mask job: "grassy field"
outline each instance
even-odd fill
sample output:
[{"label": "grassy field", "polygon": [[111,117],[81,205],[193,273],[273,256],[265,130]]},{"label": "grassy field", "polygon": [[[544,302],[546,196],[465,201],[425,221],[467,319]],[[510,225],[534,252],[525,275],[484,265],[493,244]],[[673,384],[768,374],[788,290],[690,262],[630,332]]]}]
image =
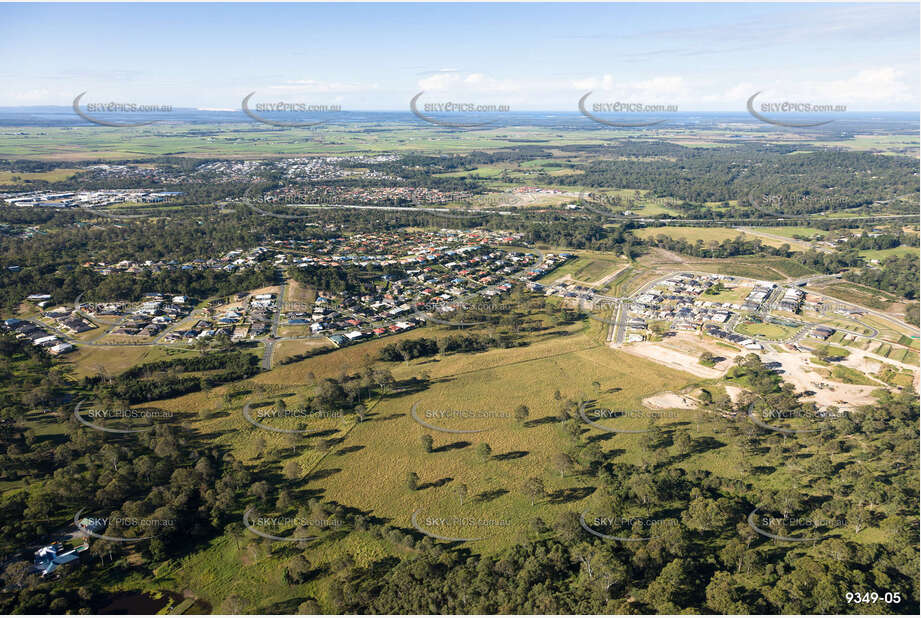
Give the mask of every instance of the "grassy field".
[{"label": "grassy field", "polygon": [[868,385],[874,386],[878,384],[877,382],[868,378],[861,372],[851,368],[840,365],[836,365],[831,372],[831,377],[847,384]]},{"label": "grassy field", "polygon": [[732,288],[725,289],[716,294],[704,293],[699,299],[705,302],[738,303],[744,300],[752,290],[752,286],[744,286],[740,285]]},{"label": "grassy field", "polygon": [[200,352],[189,350],[182,350],[157,346],[122,346],[96,347],[82,346],[62,358],[72,366],[72,374],[77,378],[102,374],[116,375],[135,365],[150,362],[185,356],[195,356]]},{"label": "grassy field", "polygon": [[869,261],[875,259],[881,261],[891,256],[912,255],[918,258],[921,254],[918,247],[900,246],[895,248],[880,250],[865,250],[859,251],[859,254]]},{"label": "grassy field", "polygon": [[838,282],[817,288],[820,293],[848,302],[879,310],[887,310],[892,303],[897,302],[898,298],[888,293],[851,282]]},{"label": "grassy field", "polygon": [[31,181],[35,181],[58,182],[66,180],[74,176],[79,170],[75,168],[60,168],[44,172],[20,172],[0,171],[0,185],[10,184]]},{"label": "grassy field", "polygon": [[575,259],[570,260],[538,280],[543,284],[551,283],[568,275],[579,282],[592,283],[621,268],[628,262],[624,259],[620,259],[609,253],[593,252],[586,252],[580,251]]},{"label": "grassy field", "polygon": [[[552,456],[565,449],[565,434],[554,418],[562,403],[553,397],[558,387],[563,398],[596,398],[605,405],[642,410],[641,399],[664,390],[679,390],[691,385],[696,378],[601,346],[600,327],[577,324],[567,328],[564,333],[526,347],[384,364],[399,382],[428,372],[430,385],[420,392],[396,393],[379,401],[369,401],[369,419],[356,425],[351,419],[320,419],[316,429],[332,432],[342,440],[331,452],[319,453],[311,447],[288,452],[281,437],[249,426],[241,415],[242,400],[227,406],[220,389],[192,394],[158,404],[177,411],[206,410],[205,419],[190,416],[190,421],[248,462],[260,456],[254,445],[256,437],[262,436],[280,466],[295,458],[305,471],[305,487],[330,499],[354,506],[407,528],[412,511],[421,508],[426,516],[480,516],[513,522],[478,544],[495,551],[508,545],[536,513],[551,520],[558,512],[588,503],[582,489],[585,483],[576,470],[561,477],[551,464]],[[278,368],[245,382],[260,400],[286,399],[290,410],[317,379],[356,370],[376,356],[375,350],[398,339],[389,338],[343,349]],[[482,433],[457,435],[437,432],[417,424],[410,416],[412,404],[419,404],[420,417],[427,410],[465,410],[497,413],[482,419],[449,418],[430,421],[449,429],[488,429]],[[520,487],[529,476],[542,476],[550,494],[546,501],[533,509]],[[520,425],[510,416],[520,403],[531,409],[529,421]],[[470,498],[461,510],[453,491],[460,482],[467,485]],[[424,490],[407,490],[404,477],[411,471],[419,474]],[[621,435],[602,442],[603,448],[623,448],[632,440]],[[491,445],[493,456],[483,463],[474,451],[481,441]],[[428,432],[435,440],[435,453],[424,453],[419,438]],[[465,536],[462,530],[440,529],[437,533],[449,536]],[[644,420],[611,421],[633,427]],[[427,334],[417,330],[411,338]]]},{"label": "grassy field", "polygon": [[606,276],[622,268],[626,263],[622,261],[611,261],[594,259],[590,259],[586,264],[573,273],[573,278],[581,281],[590,282],[594,282],[600,280]]},{"label": "grassy field", "polygon": [[[598,380],[609,404],[639,408],[641,399],[658,391],[686,387],[691,377],[599,347],[587,337],[577,335],[568,340],[539,344],[519,350],[501,350],[441,359],[437,362],[394,366],[394,376],[400,380],[429,370],[434,384],[423,392],[384,400],[373,409],[372,419],[353,428],[344,447],[321,462],[323,480],[317,484],[326,497],[364,509],[408,527],[411,513],[419,507],[428,516],[478,516],[511,520],[512,526],[481,542],[497,550],[515,538],[514,529],[525,525],[537,512],[550,519],[563,508],[578,508],[583,499],[571,500],[565,496],[577,494],[582,481],[575,475],[561,476],[552,469],[551,459],[565,441],[558,424],[551,419],[560,405],[552,396],[556,386],[565,384],[563,398],[592,395],[592,381]],[[420,426],[409,417],[410,407],[418,402],[420,409],[486,411],[509,415],[522,403],[531,409],[531,422],[521,426],[509,417],[482,420],[444,419],[436,423],[450,429],[489,429],[483,433],[464,435],[442,434]],[[550,493],[559,495],[534,510],[519,488],[530,475],[543,477]],[[405,476],[414,470],[423,482],[434,486],[415,492],[405,489]],[[452,490],[460,483],[466,484],[472,498],[462,510]],[[494,457],[481,463],[474,450],[481,441],[490,444]],[[425,454],[419,440],[427,433],[434,436],[436,453]],[[437,532],[449,536],[480,536],[460,529],[444,529]],[[615,438],[606,448],[625,441]]]},{"label": "grassy field", "polygon": [[736,329],[739,333],[775,340],[783,340],[791,336],[795,333],[796,329],[776,324],[768,323],[763,323],[743,322],[738,325]]},{"label": "grassy field", "polygon": [[[608,409],[643,410],[642,399],[666,391],[680,393],[715,384],[604,346],[601,325],[587,321],[564,325],[531,337],[529,346],[392,363],[376,361],[380,347],[406,339],[443,336],[453,331],[432,327],[345,348],[280,367],[239,383],[244,395],[230,398],[228,385],[152,404],[175,412],[181,422],[259,471],[261,478],[281,480],[281,471],[291,460],[300,464],[301,478],[293,482],[298,505],[312,497],[353,507],[405,531],[412,531],[411,516],[415,510],[424,518],[485,518],[504,525],[472,528],[464,525],[425,526],[437,535],[485,538],[464,543],[474,552],[497,553],[530,534],[529,523],[535,516],[549,522],[566,511],[606,514],[610,499],[596,488],[597,480],[578,464],[560,473],[553,456],[572,450],[572,439],[556,417],[564,400],[587,398]],[[407,557],[418,551],[358,529],[327,533],[308,547],[311,564],[320,575],[296,587],[284,582],[283,567],[291,554],[283,545],[266,543],[246,532],[231,532],[189,551],[185,557],[162,565],[154,574],[153,583],[163,589],[189,591],[215,607],[232,592],[249,601],[249,611],[281,610],[293,598],[315,597],[327,610],[326,582],[345,558],[364,568],[392,556]],[[281,428],[293,428],[297,422],[319,434],[291,443],[283,435],[253,427],[242,416],[243,402],[285,400],[289,410],[299,407],[320,379],[354,372],[371,365],[391,370],[398,386],[384,397],[365,400],[369,413],[361,424],[353,416],[265,421]],[[679,427],[688,430],[697,448],[679,464],[687,470],[705,470],[729,479],[744,480],[746,455],[739,441],[720,431],[719,419],[683,409],[650,417],[667,433]],[[608,433],[580,424],[578,431],[594,440],[609,461],[641,464],[641,435]],[[423,427],[409,415],[414,403],[423,418],[428,410],[494,412],[490,417],[424,419],[447,429],[486,429],[476,434],[450,434]],[[778,465],[758,479],[766,487],[788,487],[801,471]],[[533,504],[521,487],[530,476],[542,478],[547,494]],[[602,421],[605,426],[642,430],[649,417]],[[521,403],[531,410],[524,424],[510,417]],[[419,474],[421,487],[411,491],[404,480],[411,471]],[[434,452],[425,453],[420,440],[425,433],[434,437]],[[479,443],[489,443],[492,453],[485,461],[475,453]],[[647,516],[641,505],[630,505],[629,515]],[[468,488],[462,504],[455,490],[461,483]],[[411,378],[426,375],[425,386],[411,386]],[[805,446],[803,452],[820,451],[823,445]],[[664,500],[656,509],[678,508]],[[834,454],[836,464],[848,455]],[[150,353],[169,353],[152,347]],[[876,528],[865,534],[883,534]]]},{"label": "grassy field", "polygon": [[827,230],[823,230],[816,228],[801,226],[779,226],[775,227],[753,227],[753,231],[758,231],[768,233],[773,235],[786,237],[793,240],[795,236],[800,236],[810,238],[817,236],[827,237],[829,233]]},{"label": "grassy field", "polygon": [[[559,386],[563,398],[588,396],[604,407],[639,410],[642,398],[666,390],[678,392],[696,387],[700,379],[600,346],[600,329],[575,326],[565,336],[521,348],[387,364],[398,381],[428,372],[430,386],[418,392],[395,393],[380,401],[371,401],[366,422],[326,421],[324,427],[343,440],[326,453],[299,446],[293,454],[280,439],[247,425],[240,413],[241,400],[224,406],[218,393],[195,393],[170,403],[186,409],[204,404],[222,411],[210,419],[190,417],[190,423],[248,462],[278,470],[291,459],[301,463],[304,474],[301,492],[358,508],[403,530],[412,531],[411,514],[417,510],[422,518],[485,518],[505,525],[472,527],[463,525],[423,526],[444,536],[485,538],[464,543],[474,552],[496,553],[527,536],[530,520],[537,516],[549,522],[565,511],[605,514],[610,504],[578,466],[560,475],[552,456],[567,449],[569,438],[555,417],[560,404],[553,392]],[[207,602],[218,602],[232,592],[250,601],[252,611],[264,610],[295,596],[313,596],[326,608],[324,575],[298,587],[283,583],[284,551],[272,552],[251,535],[235,536],[227,534],[157,571],[157,582],[172,589],[189,589]],[[292,402],[319,376],[357,369],[384,341],[374,341],[278,368],[243,383],[252,388],[263,388],[258,397],[265,399],[287,394]],[[335,565],[345,557],[362,567],[391,556],[410,556],[414,551],[363,531],[343,531],[310,543],[310,563],[322,573],[336,572]],[[745,479],[745,453],[737,440],[722,437],[713,448],[697,450],[680,463],[687,470],[703,470],[732,479]],[[410,409],[417,402],[422,409],[510,412],[521,403],[530,407],[530,418],[523,424],[510,418],[433,420],[452,429],[487,429],[477,434],[445,434],[420,426],[410,417]],[[605,433],[586,428],[611,461],[640,464],[640,435]],[[703,445],[716,434],[717,420],[693,411],[674,411],[672,416],[655,421],[665,432],[681,426]],[[800,471],[778,465],[760,480],[765,487],[787,488]],[[542,478],[548,493],[534,504],[522,491],[522,483],[531,476]],[[644,428],[646,420],[605,420],[610,427]],[[409,471],[419,474],[421,489],[409,490],[404,480]],[[493,454],[485,461],[475,454],[477,444],[489,443]],[[425,453],[420,442],[424,433],[434,437],[434,452]],[[259,456],[254,446],[260,436],[268,442],[268,456]],[[461,483],[468,489],[462,505],[455,491]],[[629,511],[634,517],[646,514],[636,504]],[[804,447],[805,452],[821,451],[822,444]],[[413,334],[432,336],[431,328]]]},{"label": "grassy field", "polygon": [[721,260],[719,261],[695,262],[687,262],[686,269],[693,270],[770,281],[777,281],[785,279],[784,275],[762,263],[738,260]]},{"label": "grassy field", "polygon": [[669,226],[665,227],[653,227],[634,230],[635,235],[643,239],[664,235],[676,239],[682,239],[690,243],[701,240],[706,244],[712,241],[719,242],[734,239],[740,236],[746,236],[744,233],[733,229],[717,227],[688,227]]},{"label": "grassy field", "polygon": [[278,343],[275,348],[273,358],[273,363],[278,364],[291,357],[309,352],[315,353],[325,349],[334,347],[332,343],[327,339],[315,339],[295,341],[283,341]]},{"label": "grassy field", "polygon": [[712,242],[721,242],[727,240],[733,240],[741,236],[747,241],[760,240],[764,246],[779,247],[786,241],[766,237],[736,229],[723,227],[690,227],[669,226],[633,230],[638,237],[645,238],[655,237],[661,234],[676,239],[682,239],[692,244],[700,240],[706,245]]}]

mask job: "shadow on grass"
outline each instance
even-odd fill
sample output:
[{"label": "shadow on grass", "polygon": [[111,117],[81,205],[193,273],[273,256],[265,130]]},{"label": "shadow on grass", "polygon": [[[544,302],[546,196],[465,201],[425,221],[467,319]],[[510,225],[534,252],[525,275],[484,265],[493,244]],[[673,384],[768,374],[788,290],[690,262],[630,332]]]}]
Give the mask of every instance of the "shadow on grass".
[{"label": "shadow on grass", "polygon": [[561,489],[548,494],[547,501],[553,504],[561,504],[581,500],[587,497],[595,492],[597,488],[592,486],[577,487]]},{"label": "shadow on grass", "polygon": [[480,493],[473,497],[472,502],[482,503],[489,502],[509,493],[506,489],[499,488],[495,489],[489,490]]},{"label": "shadow on grass", "polygon": [[343,469],[339,468],[329,468],[325,469],[317,470],[311,473],[306,479],[308,482],[326,479],[338,473]]},{"label": "shadow on grass", "polygon": [[449,443],[436,448],[433,448],[431,452],[434,453],[447,452],[445,451],[457,450],[465,448],[471,445],[471,443],[466,441],[459,441],[457,442]]},{"label": "shadow on grass", "polygon": [[419,485],[417,489],[420,490],[441,487],[453,480],[453,477],[444,477],[439,480]]},{"label": "shadow on grass", "polygon": [[502,461],[518,459],[526,456],[530,453],[527,451],[510,451],[510,452],[494,455],[493,458],[495,460]]}]

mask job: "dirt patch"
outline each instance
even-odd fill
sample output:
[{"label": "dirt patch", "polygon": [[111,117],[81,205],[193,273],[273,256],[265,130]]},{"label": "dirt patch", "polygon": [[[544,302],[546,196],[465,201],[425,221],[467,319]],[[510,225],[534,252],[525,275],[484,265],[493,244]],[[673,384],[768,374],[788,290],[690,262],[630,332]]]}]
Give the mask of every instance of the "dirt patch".
[{"label": "dirt patch", "polygon": [[884,364],[878,360],[870,358],[858,351],[853,349],[848,357],[838,363],[844,366],[860,371],[867,374],[876,374]]},{"label": "dirt patch", "polygon": [[620,347],[622,351],[642,357],[672,368],[689,373],[696,376],[711,379],[720,378],[724,372],[715,368],[710,368],[700,365],[698,357],[680,352],[674,349],[662,346],[658,343],[648,342],[640,342]]},{"label": "dirt patch", "polygon": [[734,404],[738,402],[740,397],[744,391],[742,388],[736,386],[726,385],[724,387],[726,392],[730,399]]},{"label": "dirt patch", "polygon": [[669,391],[665,391],[646,398],[642,400],[643,405],[651,409],[697,409],[696,404],[687,396],[677,394]]},{"label": "dirt patch", "polygon": [[802,354],[773,352],[762,356],[763,361],[780,363],[784,372],[782,376],[784,380],[794,385],[798,393],[809,391],[814,394],[802,397],[806,401],[813,401],[821,408],[832,406],[846,406],[850,407],[874,404],[875,400],[870,394],[880,386],[849,385],[833,381],[820,375]]}]

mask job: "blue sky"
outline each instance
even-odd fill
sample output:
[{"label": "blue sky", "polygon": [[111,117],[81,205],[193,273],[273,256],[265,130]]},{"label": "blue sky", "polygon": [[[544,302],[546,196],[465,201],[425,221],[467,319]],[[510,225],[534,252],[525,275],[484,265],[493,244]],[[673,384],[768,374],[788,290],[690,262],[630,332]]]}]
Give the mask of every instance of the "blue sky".
[{"label": "blue sky", "polygon": [[0,4],[0,106],[68,105],[79,92],[88,91],[84,101],[112,101],[237,110],[244,95],[256,91],[253,101],[341,105],[344,110],[407,110],[410,97],[425,89],[425,100],[506,104],[514,110],[574,110],[580,96],[591,89],[596,100],[674,104],[681,110],[742,110],[746,99],[756,91],[765,90],[764,100],[792,100],[846,105],[850,111],[919,110],[919,5],[908,4],[116,4]]}]

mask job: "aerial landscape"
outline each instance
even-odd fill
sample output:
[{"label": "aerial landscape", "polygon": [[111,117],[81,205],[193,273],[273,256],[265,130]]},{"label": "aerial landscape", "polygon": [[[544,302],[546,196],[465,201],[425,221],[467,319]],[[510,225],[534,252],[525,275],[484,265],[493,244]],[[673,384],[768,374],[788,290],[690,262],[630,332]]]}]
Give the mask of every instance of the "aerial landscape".
[{"label": "aerial landscape", "polygon": [[918,4],[872,4],[516,3],[487,4],[0,4],[0,39],[7,94],[0,94],[0,614],[420,615],[918,614],[919,610],[919,393],[921,389]]}]

